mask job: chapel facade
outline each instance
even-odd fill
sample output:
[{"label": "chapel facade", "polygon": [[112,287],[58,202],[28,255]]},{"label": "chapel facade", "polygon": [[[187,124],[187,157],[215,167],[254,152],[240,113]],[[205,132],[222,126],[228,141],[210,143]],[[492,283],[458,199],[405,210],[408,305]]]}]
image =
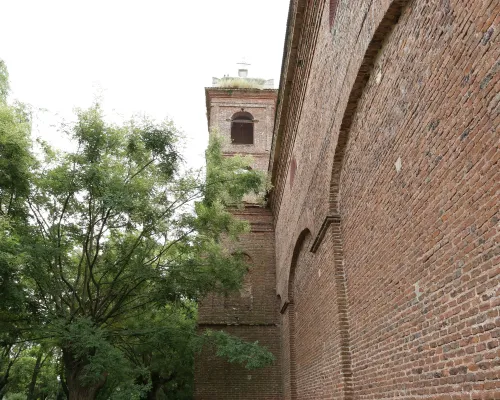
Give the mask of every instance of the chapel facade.
[{"label": "chapel facade", "polygon": [[253,153],[256,168],[268,169],[273,185],[266,208],[249,202],[236,216],[250,220],[251,231],[241,244],[252,266],[240,293],[228,298],[209,297],[200,304],[200,327],[217,327],[266,346],[277,356],[274,366],[250,372],[215,359],[206,352],[196,360],[196,400],[229,399],[500,399],[500,94],[500,2],[496,0],[291,0],[279,89],[235,89],[216,87],[206,89],[209,124],[230,138],[225,153]]}]

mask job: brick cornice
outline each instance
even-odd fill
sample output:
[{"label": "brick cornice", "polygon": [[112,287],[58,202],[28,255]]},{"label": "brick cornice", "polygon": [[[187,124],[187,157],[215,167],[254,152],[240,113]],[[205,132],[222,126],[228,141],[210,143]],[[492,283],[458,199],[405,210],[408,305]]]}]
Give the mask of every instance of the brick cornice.
[{"label": "brick cornice", "polygon": [[288,172],[288,168],[295,140],[298,124],[300,118],[313,58],[315,51],[318,33],[321,25],[321,21],[325,0],[315,0],[311,1],[301,0],[292,1],[290,7],[281,77],[277,105],[273,138],[270,156],[269,171],[274,189],[271,196],[272,209],[278,214]]},{"label": "brick cornice", "polygon": [[284,49],[280,79],[280,87],[279,87],[273,139],[271,149],[269,168],[270,174],[274,180],[275,168],[283,139],[282,134],[284,118],[280,118],[282,113],[286,114],[292,85],[294,79],[297,53],[303,22],[302,16],[306,4],[306,0],[290,0],[287,28],[285,38]]},{"label": "brick cornice", "polygon": [[335,222],[340,224],[340,218],[339,214],[335,213],[337,214],[328,215],[326,216],[320,229],[316,237],[310,250],[313,253],[315,253],[321,244],[330,225],[331,224]]},{"label": "brick cornice", "polygon": [[234,151],[223,151],[222,155],[224,156],[231,157],[237,155],[248,155],[254,157],[266,157],[267,155],[267,153],[259,152],[253,152],[247,151],[249,152],[241,151],[238,152]]}]

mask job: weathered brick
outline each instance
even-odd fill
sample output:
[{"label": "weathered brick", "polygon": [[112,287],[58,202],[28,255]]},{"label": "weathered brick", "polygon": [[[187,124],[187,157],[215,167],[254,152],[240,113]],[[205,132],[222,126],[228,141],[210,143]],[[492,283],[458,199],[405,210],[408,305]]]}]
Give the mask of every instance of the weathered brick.
[{"label": "weathered brick", "polygon": [[[498,347],[489,332],[494,332],[500,295],[498,225],[500,191],[498,113],[500,2],[354,0],[339,3],[332,29],[329,24],[328,2],[295,0],[291,2],[290,34],[287,38],[270,167],[274,187],[270,203],[275,218],[278,295],[286,302],[291,280],[304,289],[294,298],[297,399],[336,398],[463,398],[464,379],[478,381],[495,367],[490,363]],[[283,329],[283,358],[284,398],[292,398],[289,374],[289,329]],[[491,384],[471,387],[483,399],[496,392]],[[339,292],[337,265],[342,264],[347,306]],[[346,353],[353,379],[345,380],[339,370],[346,363],[339,356]],[[339,219],[340,242],[332,236],[332,215]],[[298,245],[305,230],[310,234],[309,248]],[[341,324],[348,323],[347,341],[339,337]],[[289,185],[291,161],[294,165],[294,184]],[[469,369],[471,356],[483,357]],[[309,363],[309,354],[322,354]],[[325,338],[337,346],[325,346]],[[289,317],[284,312],[283,327]]]},{"label": "weathered brick", "polygon": [[[275,256],[275,238],[273,216],[269,209],[252,203],[252,198],[248,196],[245,208],[229,210],[235,217],[250,222],[250,232],[241,236],[237,243],[228,243],[229,251],[238,250],[246,253],[249,270],[239,292],[222,295],[209,295],[199,303],[199,330],[212,329],[225,331],[249,341],[258,341],[275,355],[276,359],[274,365],[255,371],[248,371],[244,367],[231,364],[216,357],[212,348],[206,348],[195,358],[195,399],[200,400],[225,399],[247,399],[282,400],[280,333],[278,301],[276,295]],[[216,88],[207,88],[207,110],[210,128],[216,128],[226,140],[223,150],[224,155],[229,157],[235,154],[248,154],[253,156],[253,169],[267,170],[271,142],[276,91],[255,89],[235,90]],[[254,131],[253,144],[231,144],[231,119],[234,114],[243,110],[250,113],[254,119]]]},{"label": "weathered brick", "polygon": [[[332,2],[328,0],[292,0],[272,139],[265,134],[270,156],[269,169],[273,185],[269,203],[274,231],[268,235],[275,249],[276,291],[280,299],[279,336],[281,355],[280,399],[500,399],[500,354],[498,337],[500,294],[500,137],[499,133],[500,111],[500,1],[416,0],[355,0]],[[213,319],[226,324],[240,312],[214,314]],[[237,372],[233,382],[228,375],[224,384],[233,389],[243,381]],[[202,399],[227,399],[248,398],[225,393]],[[265,311],[244,314],[249,320],[267,317]],[[264,399],[267,393],[252,392],[255,399]],[[214,114],[223,122],[221,107]]]}]

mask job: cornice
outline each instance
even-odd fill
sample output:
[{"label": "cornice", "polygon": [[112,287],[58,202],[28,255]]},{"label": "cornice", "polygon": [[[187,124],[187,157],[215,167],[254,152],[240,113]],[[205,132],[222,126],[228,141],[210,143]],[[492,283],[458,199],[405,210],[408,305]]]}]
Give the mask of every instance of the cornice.
[{"label": "cornice", "polygon": [[298,127],[315,49],[325,3],[325,0],[291,0],[285,42],[285,46],[275,120],[274,130],[270,156],[269,169],[272,184],[274,188],[271,194],[271,203],[276,215],[278,214],[288,173],[289,165]]}]

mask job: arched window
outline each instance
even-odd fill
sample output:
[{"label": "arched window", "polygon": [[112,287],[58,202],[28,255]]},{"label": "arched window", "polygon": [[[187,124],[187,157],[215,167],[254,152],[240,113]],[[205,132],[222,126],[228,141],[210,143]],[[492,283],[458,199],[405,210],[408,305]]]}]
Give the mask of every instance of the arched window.
[{"label": "arched window", "polygon": [[238,112],[233,115],[231,122],[231,140],[232,144],[253,144],[253,138],[254,128],[253,117],[250,113],[246,112]]}]

